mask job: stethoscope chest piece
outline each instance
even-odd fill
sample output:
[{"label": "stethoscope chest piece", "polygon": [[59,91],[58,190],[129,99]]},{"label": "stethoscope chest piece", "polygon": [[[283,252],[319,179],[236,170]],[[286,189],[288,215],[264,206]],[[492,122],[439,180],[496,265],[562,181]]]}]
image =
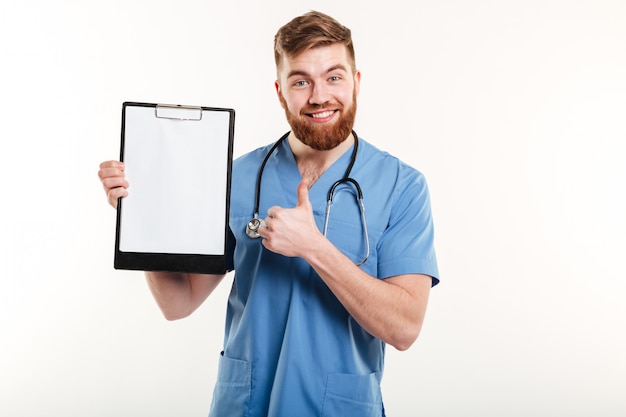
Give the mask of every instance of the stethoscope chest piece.
[{"label": "stethoscope chest piece", "polygon": [[253,238],[258,238],[261,236],[258,232],[258,230],[262,227],[266,227],[264,220],[260,219],[255,216],[255,217],[250,220],[247,224],[246,229],[246,233],[248,237]]}]

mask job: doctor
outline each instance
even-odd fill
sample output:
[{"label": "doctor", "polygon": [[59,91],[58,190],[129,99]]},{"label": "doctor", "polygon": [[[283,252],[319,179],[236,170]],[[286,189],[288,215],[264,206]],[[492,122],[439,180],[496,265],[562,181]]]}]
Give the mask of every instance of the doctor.
[{"label": "doctor", "polygon": [[[427,184],[422,174],[394,157],[377,149],[353,132],[361,74],[356,68],[351,31],[327,15],[312,11],[287,23],[275,35],[276,91],[292,130],[282,140],[246,154],[233,163],[230,223],[230,267],[235,273],[227,309],[223,352],[218,355],[220,363],[210,413],[214,417],[235,416],[385,416],[380,386],[386,344],[401,350],[408,349],[418,337],[424,319],[430,288],[439,282],[433,240],[433,227]],[[150,290],[167,320],[185,318],[200,306],[222,280],[223,276],[162,272],[145,272]],[[100,165],[99,175],[111,205],[128,195],[123,163],[109,160]],[[246,227],[256,212],[264,223],[258,229],[259,238],[250,237]],[[330,188],[339,180],[352,178],[337,185],[332,198],[332,211],[325,215]],[[364,210],[362,214],[356,197],[361,190]]]}]

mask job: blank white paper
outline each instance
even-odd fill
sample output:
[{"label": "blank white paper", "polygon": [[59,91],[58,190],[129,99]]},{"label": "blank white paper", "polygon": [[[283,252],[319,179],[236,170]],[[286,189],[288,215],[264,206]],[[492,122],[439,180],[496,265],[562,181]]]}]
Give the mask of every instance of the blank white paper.
[{"label": "blank white paper", "polygon": [[[126,165],[126,176],[129,182],[129,195],[123,199],[121,209],[119,250],[125,252],[215,255],[223,255],[226,229],[226,209],[230,120],[230,112],[203,110],[201,120],[181,120],[156,117],[155,107],[126,106],[124,153],[123,158]],[[167,110],[170,116],[177,110]]]}]

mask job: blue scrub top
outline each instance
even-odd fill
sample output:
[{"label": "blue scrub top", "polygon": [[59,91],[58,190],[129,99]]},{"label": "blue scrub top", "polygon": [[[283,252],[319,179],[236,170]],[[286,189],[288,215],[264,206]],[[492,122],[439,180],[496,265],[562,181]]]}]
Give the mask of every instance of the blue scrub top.
[{"label": "blue scrub top", "polygon": [[[256,181],[260,165],[271,145],[242,156],[233,163],[230,217],[230,226],[233,240],[232,265],[235,275],[227,310],[224,345],[221,355],[210,415],[214,417],[241,416],[255,417],[276,416],[384,416],[380,386],[384,363],[385,344],[365,331],[348,313],[313,269],[303,259],[285,257],[265,249],[260,240],[246,237],[245,228],[253,213]],[[369,274],[382,279],[401,274],[415,273],[433,276],[433,286],[439,281],[433,241],[433,227],[427,184],[422,174],[395,158],[360,139],[358,153],[351,175],[362,187],[370,244],[370,257],[361,268]],[[266,218],[268,208],[276,205],[290,209],[297,204],[297,189],[301,176],[287,140],[273,152],[265,167],[261,184],[259,217]],[[356,263],[362,261],[366,251],[359,208],[350,184],[337,188],[333,201],[327,236],[339,249]],[[329,168],[310,189],[309,194],[318,228],[323,229],[328,192],[333,183],[344,176],[352,154],[351,148]]]}]

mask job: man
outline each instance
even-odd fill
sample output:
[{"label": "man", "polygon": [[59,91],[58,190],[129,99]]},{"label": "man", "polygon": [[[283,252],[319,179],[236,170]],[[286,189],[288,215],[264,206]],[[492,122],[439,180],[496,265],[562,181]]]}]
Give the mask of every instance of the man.
[{"label": "man", "polygon": [[[276,92],[292,129],[283,141],[254,151],[236,160],[233,165],[230,222],[230,266],[236,271],[228,305],[224,343],[210,416],[385,416],[380,388],[386,343],[402,351],[410,347],[420,332],[431,287],[438,282],[429,196],[425,179],[419,172],[357,137],[352,130],[361,75],[356,66],[350,30],[323,13],[311,12],[290,21],[275,36]],[[222,280],[223,276],[162,272],[145,272],[150,290],[167,319],[180,319],[192,313]],[[128,193],[123,164],[117,161],[102,162],[99,173],[111,206]],[[255,193],[259,198],[258,212],[265,224],[258,228],[259,239],[251,238],[246,229],[255,208]],[[368,220],[362,217],[354,198],[360,187]],[[326,220],[326,207],[329,190],[336,184],[331,212]],[[266,159],[259,186],[254,180]]]}]

